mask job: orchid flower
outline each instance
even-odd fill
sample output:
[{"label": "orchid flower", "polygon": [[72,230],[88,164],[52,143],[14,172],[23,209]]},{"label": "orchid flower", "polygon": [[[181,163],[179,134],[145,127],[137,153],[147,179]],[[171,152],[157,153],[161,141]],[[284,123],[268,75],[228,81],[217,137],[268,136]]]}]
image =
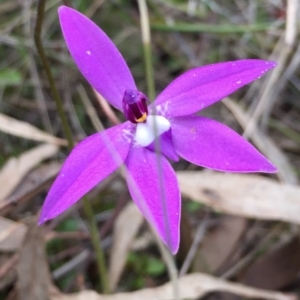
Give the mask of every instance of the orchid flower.
[{"label": "orchid flower", "polygon": [[84,195],[123,164],[126,166],[127,173],[126,178],[130,194],[135,203],[166,245],[175,255],[179,246],[179,227],[181,207],[181,198],[176,175],[168,160],[179,161],[179,156],[194,164],[219,171],[234,172],[276,172],[276,167],[261,154],[248,142],[235,132],[226,126],[208,118],[196,115],[197,112],[211,105],[258,78],[275,66],[274,62],[252,59],[224,62],[191,69],[170,83],[148,107],[147,97],[137,89],[134,80],[124,59],[116,47],[103,31],[85,16],[73,9],[61,5],[59,15],[62,31],[69,50],[76,64],[89,83],[114,107],[124,113],[126,122],[90,136],[78,144],[67,158],[49,192],[45,201],[40,218],[40,224],[64,212]]}]

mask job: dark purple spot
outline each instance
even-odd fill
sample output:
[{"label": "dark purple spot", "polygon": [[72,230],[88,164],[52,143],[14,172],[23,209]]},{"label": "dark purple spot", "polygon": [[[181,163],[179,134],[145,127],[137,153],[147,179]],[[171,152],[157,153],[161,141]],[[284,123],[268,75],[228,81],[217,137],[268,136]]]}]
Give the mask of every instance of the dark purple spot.
[{"label": "dark purple spot", "polygon": [[137,90],[133,90],[129,89],[125,91],[123,98],[123,106],[124,114],[127,119],[133,123],[138,123],[145,122],[148,112],[147,104],[148,100],[144,94]]}]

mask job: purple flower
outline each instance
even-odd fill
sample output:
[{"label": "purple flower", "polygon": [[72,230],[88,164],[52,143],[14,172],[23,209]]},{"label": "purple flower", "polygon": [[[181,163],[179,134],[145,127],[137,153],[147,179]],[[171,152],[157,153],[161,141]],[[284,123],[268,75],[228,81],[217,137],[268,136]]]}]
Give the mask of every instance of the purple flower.
[{"label": "purple flower", "polygon": [[[64,212],[84,195],[124,163],[128,172],[126,178],[131,196],[143,214],[172,252],[176,254],[179,244],[179,228],[181,201],[176,175],[168,160],[178,161],[180,157],[200,166],[220,171],[237,172],[276,172],[276,168],[248,142],[228,127],[209,118],[197,116],[195,113],[211,105],[261,76],[276,65],[274,62],[259,60],[240,60],[209,65],[193,69],[180,76],[164,89],[153,103],[147,107],[148,100],[145,95],[138,91],[132,76],[125,61],[115,46],[102,30],[86,17],[73,9],[63,6],[58,9],[63,34],[69,50],[79,69],[91,85],[113,106],[123,112],[128,121],[124,123],[88,137],[76,146],[66,160],[45,201],[40,218],[40,224]],[[159,144],[160,155],[154,150]]]}]

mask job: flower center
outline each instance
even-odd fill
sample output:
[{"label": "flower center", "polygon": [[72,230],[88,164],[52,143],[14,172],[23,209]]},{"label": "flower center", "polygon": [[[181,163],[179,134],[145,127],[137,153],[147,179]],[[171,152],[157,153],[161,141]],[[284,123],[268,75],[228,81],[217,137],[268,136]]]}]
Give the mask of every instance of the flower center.
[{"label": "flower center", "polygon": [[147,104],[148,100],[144,94],[137,90],[129,89],[125,91],[123,98],[123,108],[125,117],[131,122],[137,124],[136,129],[134,140],[136,144],[140,146],[145,147],[151,144],[155,139],[163,133],[170,129],[170,122],[166,118],[162,116],[148,115],[148,111]]},{"label": "flower center", "polygon": [[129,89],[125,91],[123,98],[123,108],[125,117],[131,122],[134,123],[142,123],[146,121],[148,113],[147,102],[148,100],[144,94],[137,90],[135,90]]},{"label": "flower center", "polygon": [[145,147],[149,145],[158,137],[162,134],[170,129],[171,125],[170,123],[165,117],[161,116],[149,115],[147,118],[146,122],[137,124],[137,126],[134,139],[136,143],[140,146]]}]

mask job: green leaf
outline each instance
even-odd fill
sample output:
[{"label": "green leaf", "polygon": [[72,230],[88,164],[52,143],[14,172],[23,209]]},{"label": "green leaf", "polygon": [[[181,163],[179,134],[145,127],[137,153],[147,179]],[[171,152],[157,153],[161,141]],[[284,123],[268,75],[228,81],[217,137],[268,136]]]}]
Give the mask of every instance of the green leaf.
[{"label": "green leaf", "polygon": [[0,70],[0,86],[11,85],[16,85],[20,84],[22,80],[22,76],[20,72],[18,70],[14,69],[2,69],[4,70]]},{"label": "green leaf", "polygon": [[78,220],[74,218],[68,218],[64,220],[58,225],[57,230],[63,232],[70,232],[78,230]]},{"label": "green leaf", "polygon": [[191,202],[186,202],[184,207],[185,207],[187,211],[191,212],[195,212],[199,210],[203,207],[203,204],[197,202],[189,201]]},{"label": "green leaf", "polygon": [[146,269],[146,273],[152,276],[156,276],[160,275],[165,272],[165,266],[163,262],[162,261],[155,258],[151,258],[151,256],[148,260]]}]

